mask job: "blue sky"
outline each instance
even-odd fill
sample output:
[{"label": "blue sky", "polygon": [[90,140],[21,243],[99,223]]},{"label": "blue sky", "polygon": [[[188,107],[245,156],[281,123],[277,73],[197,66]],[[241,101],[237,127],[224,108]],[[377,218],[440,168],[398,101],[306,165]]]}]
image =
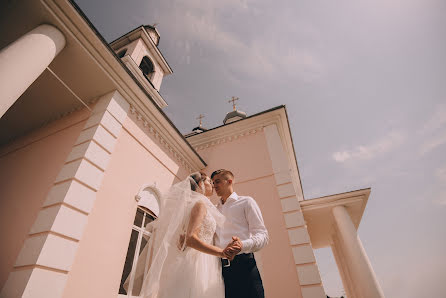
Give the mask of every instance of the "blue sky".
[{"label": "blue sky", "polygon": [[[306,199],[369,187],[373,190],[358,232],[387,297],[441,297],[446,291],[446,285],[443,280],[446,275],[446,215],[446,29],[446,2],[438,0],[314,1],[266,1],[262,0],[190,1],[165,0],[161,1],[76,0],[78,4],[108,42],[140,25],[156,23],[161,36],[159,48],[175,72],[163,81],[160,92],[169,105],[164,111],[184,134],[188,132],[199,123],[195,118],[204,113],[204,125],[209,128],[220,125],[231,106],[227,101],[233,96],[240,97],[238,108],[251,115],[281,104],[286,105]],[[318,261],[327,295],[341,295],[342,287],[329,249],[317,250]]]}]

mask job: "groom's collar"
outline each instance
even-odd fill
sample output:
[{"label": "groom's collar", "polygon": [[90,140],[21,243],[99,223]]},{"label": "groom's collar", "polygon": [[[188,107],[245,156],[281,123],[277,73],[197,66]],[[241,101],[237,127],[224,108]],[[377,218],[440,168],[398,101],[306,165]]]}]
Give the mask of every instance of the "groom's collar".
[{"label": "groom's collar", "polygon": [[[225,203],[226,203],[231,200],[235,200],[234,201],[238,199],[238,196],[236,192],[234,192],[227,198]],[[223,202],[220,200],[219,204],[222,205],[223,205]]]}]

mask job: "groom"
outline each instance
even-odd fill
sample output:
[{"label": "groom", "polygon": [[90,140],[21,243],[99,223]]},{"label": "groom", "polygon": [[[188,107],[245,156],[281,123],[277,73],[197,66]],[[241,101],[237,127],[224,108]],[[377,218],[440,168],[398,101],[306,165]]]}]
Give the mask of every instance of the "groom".
[{"label": "groom", "polygon": [[225,285],[225,298],[264,298],[264,291],[262,282],[253,253],[263,248],[268,243],[268,233],[264,225],[263,219],[259,207],[253,198],[246,196],[239,196],[233,191],[234,175],[230,171],[223,169],[212,172],[211,178],[213,182],[215,191],[220,198],[217,209],[227,218],[223,228],[217,228],[216,233],[216,246],[224,248],[224,254],[228,257],[222,260],[222,273]]}]

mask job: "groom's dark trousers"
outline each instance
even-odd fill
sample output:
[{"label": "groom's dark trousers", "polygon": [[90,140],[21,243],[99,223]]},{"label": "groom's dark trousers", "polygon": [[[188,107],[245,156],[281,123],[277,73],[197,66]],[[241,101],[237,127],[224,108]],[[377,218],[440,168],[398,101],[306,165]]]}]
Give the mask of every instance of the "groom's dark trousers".
[{"label": "groom's dark trousers", "polygon": [[264,290],[261,278],[253,254],[241,254],[236,256],[233,261],[228,262],[228,260],[222,260],[222,274],[224,279],[225,289],[225,298],[264,298]]}]

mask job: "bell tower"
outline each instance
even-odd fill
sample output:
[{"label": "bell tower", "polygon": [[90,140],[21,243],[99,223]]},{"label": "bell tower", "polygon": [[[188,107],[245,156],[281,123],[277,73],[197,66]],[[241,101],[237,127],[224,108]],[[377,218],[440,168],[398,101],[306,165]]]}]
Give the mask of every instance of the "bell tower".
[{"label": "bell tower", "polygon": [[161,84],[164,77],[173,73],[166,60],[158,48],[160,36],[155,24],[151,25],[140,26],[127,33],[110,43],[110,45],[117,55],[141,84],[152,96],[157,104],[162,108],[168,105],[159,93]]}]

